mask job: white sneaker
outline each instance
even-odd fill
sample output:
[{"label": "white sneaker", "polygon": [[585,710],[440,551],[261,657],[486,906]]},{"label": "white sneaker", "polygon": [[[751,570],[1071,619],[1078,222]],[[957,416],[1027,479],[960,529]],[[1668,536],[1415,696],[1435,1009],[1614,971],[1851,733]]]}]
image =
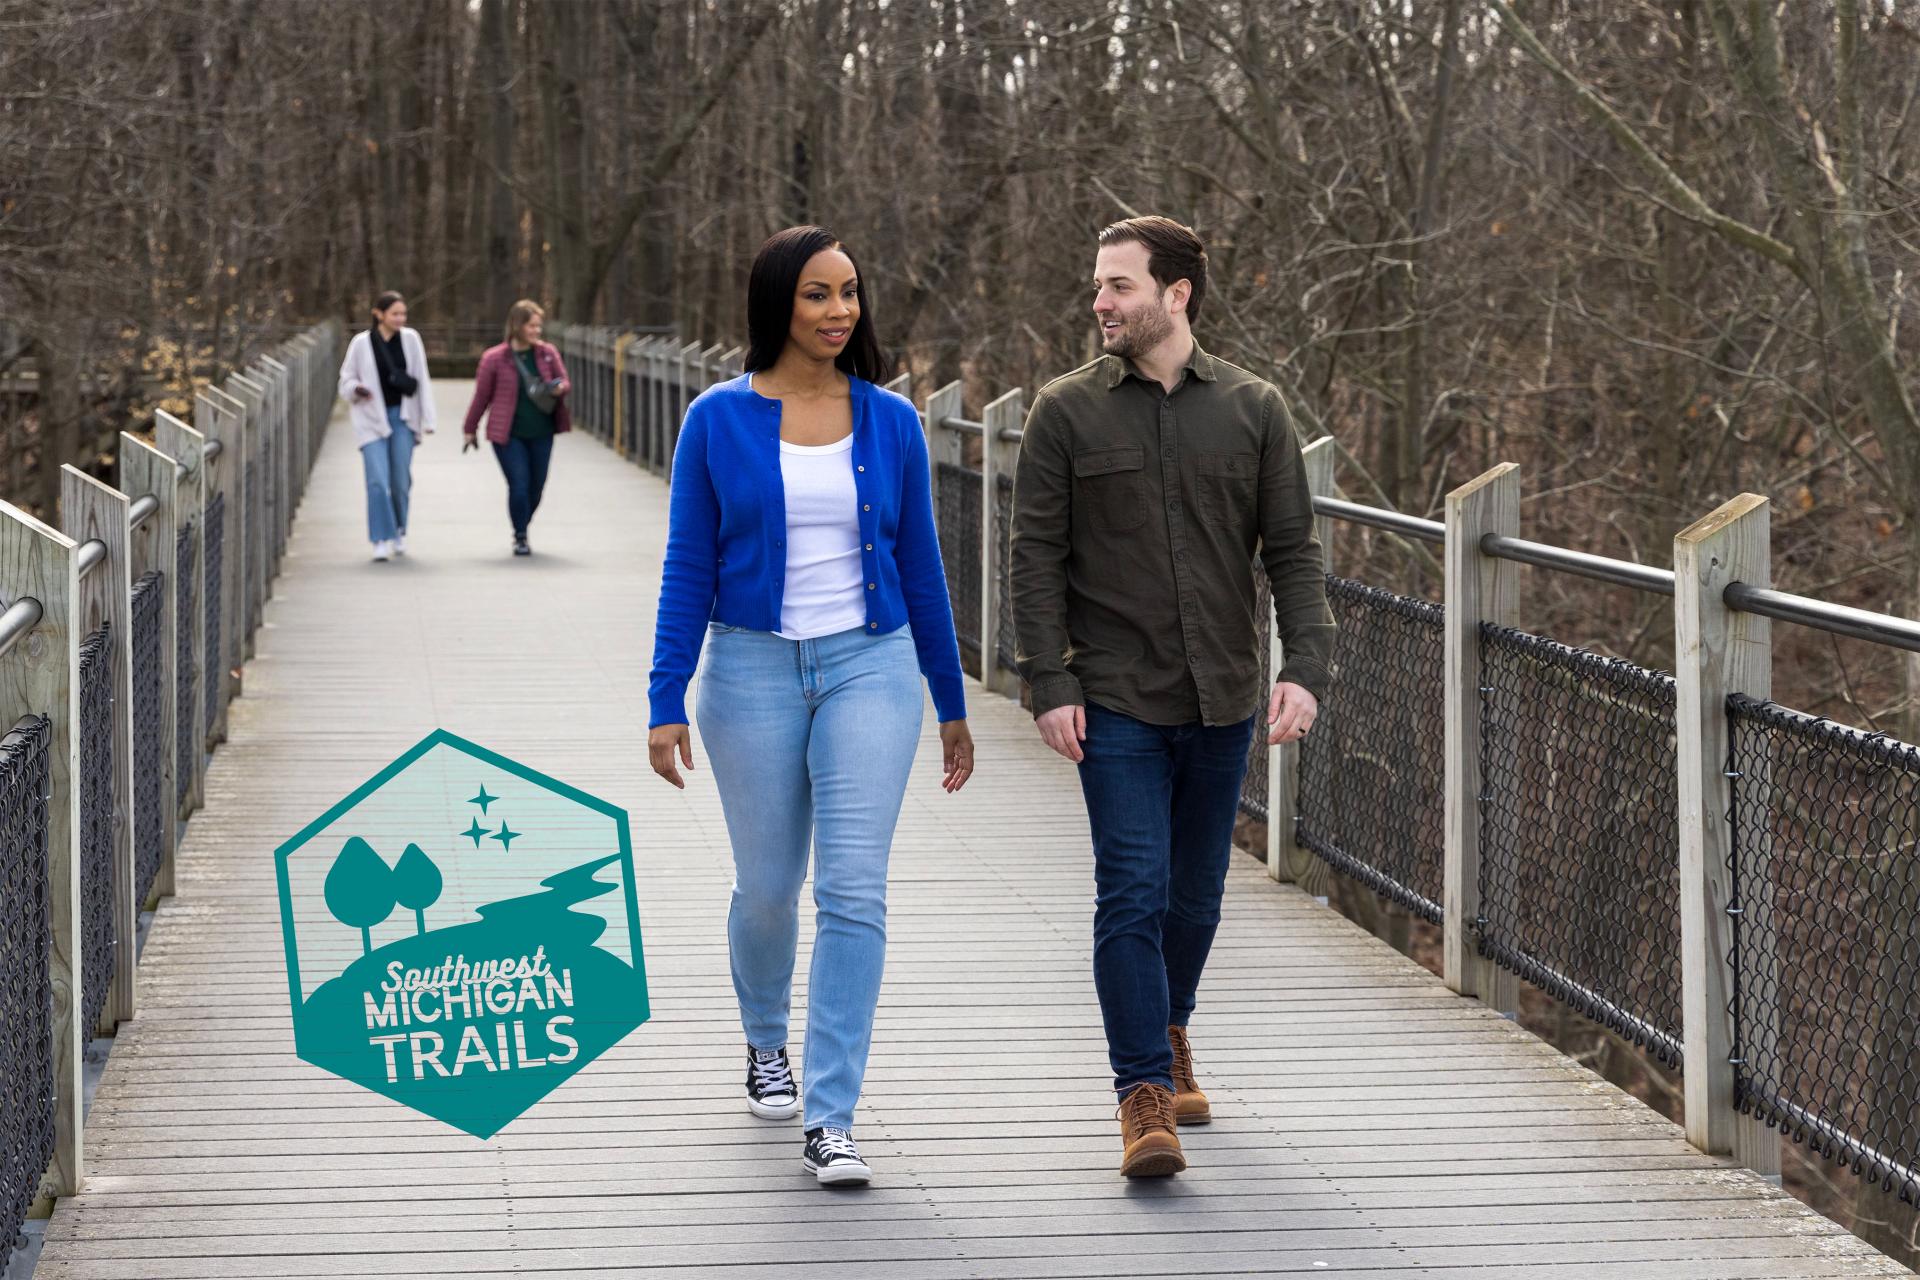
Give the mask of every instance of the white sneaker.
[{"label": "white sneaker", "polygon": [[393,553],[396,555],[404,555],[406,552],[406,539],[404,533],[400,533],[393,541]]},{"label": "white sneaker", "polygon": [[379,540],[374,545],[373,560],[378,561],[389,561],[392,557],[394,550],[394,542],[390,540]]}]

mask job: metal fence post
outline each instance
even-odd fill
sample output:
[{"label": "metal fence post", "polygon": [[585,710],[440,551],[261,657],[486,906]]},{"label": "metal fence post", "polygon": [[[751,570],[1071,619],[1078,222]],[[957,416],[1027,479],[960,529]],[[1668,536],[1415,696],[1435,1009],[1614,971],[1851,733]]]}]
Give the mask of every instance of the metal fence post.
[{"label": "metal fence post", "polygon": [[1676,670],[1685,1127],[1690,1143],[1711,1154],[1732,1153],[1742,1164],[1773,1178],[1780,1173],[1780,1136],[1760,1121],[1735,1111],[1732,921],[1735,893],[1732,857],[1730,736],[1726,699],[1733,692],[1764,700],[1771,695],[1771,623],[1767,618],[1730,609],[1722,598],[1728,584],[1738,581],[1757,588],[1770,586],[1769,511],[1765,497],[1743,493],[1680,533],[1674,541]]},{"label": "metal fence post", "polygon": [[[1296,837],[1299,787],[1300,743],[1292,742],[1269,747],[1267,755],[1268,780],[1267,863],[1270,876],[1276,881],[1298,883],[1303,890],[1325,901],[1330,890],[1331,872],[1326,863],[1298,845]],[[1334,470],[1337,449],[1331,436],[1306,443],[1301,454],[1311,497],[1335,497]],[[1271,611],[1261,622],[1270,632],[1271,671],[1275,678],[1284,667],[1284,647]],[[1315,517],[1314,532],[1321,545],[1325,570],[1332,572],[1332,520],[1326,516]],[[1263,736],[1269,731],[1263,702],[1254,732]]]},{"label": "metal fence post", "polygon": [[112,778],[107,785],[111,795],[110,855],[114,872],[113,934],[115,939],[114,971],[97,1030],[105,1035],[136,1012],[135,942],[139,904],[135,899],[135,867],[132,825],[131,625],[128,496],[69,465],[62,466],[60,510],[64,532],[78,544],[98,539],[106,549],[105,559],[78,580],[75,638],[81,642],[104,624],[112,639],[110,654]]},{"label": "metal fence post", "polygon": [[1480,540],[1488,534],[1516,535],[1519,527],[1519,477],[1516,465],[1504,462],[1446,495],[1445,597],[1445,751],[1444,972],[1447,985],[1460,995],[1476,996],[1505,1015],[1517,1010],[1518,984],[1513,975],[1477,954],[1474,938],[1480,911],[1481,732],[1483,700],[1479,634],[1481,622],[1511,625],[1517,608],[1517,565],[1482,553]]}]

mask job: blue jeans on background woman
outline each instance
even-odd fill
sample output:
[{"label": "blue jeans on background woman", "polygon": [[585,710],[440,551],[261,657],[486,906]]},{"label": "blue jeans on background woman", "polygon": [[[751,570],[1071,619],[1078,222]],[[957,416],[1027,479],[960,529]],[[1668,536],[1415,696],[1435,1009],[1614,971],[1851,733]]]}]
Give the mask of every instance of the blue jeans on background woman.
[{"label": "blue jeans on background woman", "polygon": [[371,441],[361,448],[367,492],[369,539],[377,543],[394,540],[406,531],[410,486],[410,463],[415,441],[412,431],[402,418],[400,406],[389,406],[385,411],[391,434],[384,439]]},{"label": "blue jeans on background woman", "polygon": [[525,539],[532,516],[539,506],[548,474],[554,439],[551,433],[532,439],[510,436],[504,443],[493,445],[496,458],[508,485],[508,503],[511,526],[516,539]]},{"label": "blue jeans on background woman", "polygon": [[696,714],[722,801],[734,856],[735,878],[728,921],[732,976],[749,1045],[762,1051],[785,1047],[799,924],[799,897],[813,848],[817,926],[809,978],[804,1058],[804,1128],[850,1128],[865,1071],[884,962],[887,865],[892,836],[918,746],[924,711],[923,686],[909,627],[874,636],[858,629],[805,641],[711,623],[697,688]]}]

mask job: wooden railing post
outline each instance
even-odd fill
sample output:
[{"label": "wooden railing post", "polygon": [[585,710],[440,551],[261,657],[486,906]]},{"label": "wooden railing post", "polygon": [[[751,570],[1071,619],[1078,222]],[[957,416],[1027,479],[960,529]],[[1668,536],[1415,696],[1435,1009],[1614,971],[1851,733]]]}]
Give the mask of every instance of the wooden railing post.
[{"label": "wooden railing post", "polygon": [[196,398],[196,425],[208,440],[220,442],[220,455],[211,462],[207,478],[209,508],[216,493],[221,499],[222,524],[218,581],[203,577],[203,590],[218,590],[219,651],[208,659],[216,685],[212,723],[208,725],[208,747],[227,739],[228,704],[237,692],[238,672],[242,662],[240,594],[244,577],[243,503],[244,451],[242,416],[228,406],[233,402],[208,388]]},{"label": "wooden railing post", "polygon": [[[1297,840],[1300,742],[1271,745],[1267,753],[1268,784],[1267,861],[1270,876],[1278,881],[1297,883],[1305,891],[1325,902],[1331,886],[1331,872],[1326,863],[1300,846]],[[1330,436],[1306,444],[1301,451],[1310,495],[1314,497],[1335,497],[1334,470],[1336,447]],[[1284,667],[1284,648],[1270,607],[1267,617],[1260,621],[1270,633],[1271,670],[1276,677]],[[1318,515],[1314,522],[1315,535],[1321,544],[1325,571],[1332,572],[1332,520]],[[1265,721],[1266,707],[1262,703],[1254,732],[1263,736],[1270,730]],[[1271,695],[1270,685],[1262,697]]]},{"label": "wooden railing post", "polygon": [[1733,962],[1729,908],[1733,903],[1730,750],[1727,696],[1734,692],[1765,700],[1771,693],[1771,624],[1767,618],[1729,609],[1722,596],[1734,580],[1756,587],[1770,586],[1769,512],[1765,497],[1743,493],[1677,535],[1674,542],[1676,688],[1685,1122],[1689,1142],[1711,1154],[1732,1153],[1743,1165],[1774,1178],[1780,1169],[1780,1136],[1757,1119],[1735,1113],[1732,1012]]},{"label": "wooden railing post", "polygon": [[[205,437],[165,411],[157,412],[154,430],[156,447],[178,461],[175,512],[176,537],[183,530],[187,536],[186,584],[173,581],[176,599],[187,611],[175,621],[190,657],[186,671],[176,671],[176,729],[186,735],[190,747],[186,761],[185,793],[177,805],[182,818],[201,807],[203,800],[207,733],[204,685],[206,644],[204,606]],[[170,745],[178,752],[178,741]]]},{"label": "wooden railing post", "polygon": [[1518,605],[1517,565],[1483,554],[1480,543],[1486,534],[1518,535],[1520,479],[1516,465],[1503,462],[1447,495],[1445,565],[1445,823],[1443,947],[1445,983],[1458,994],[1473,996],[1506,1015],[1517,1010],[1517,979],[1478,954],[1473,938],[1480,911],[1481,749],[1483,702],[1479,630],[1483,622],[1511,626]]},{"label": "wooden railing post", "polygon": [[52,1055],[55,1117],[53,1161],[40,1188],[42,1194],[67,1195],[78,1193],[83,1177],[82,1111],[82,1059],[91,1028],[80,1025],[84,999],[83,951],[80,916],[78,723],[78,638],[73,630],[78,582],[76,542],[6,502],[0,500],[0,611],[24,597],[40,601],[41,622],[0,660],[0,735],[24,715],[46,715],[50,727],[46,842],[51,934],[49,977],[52,990]]},{"label": "wooden railing post", "polygon": [[1009,570],[1009,541],[1001,536],[998,495],[1003,476],[1010,483],[1018,465],[1019,443],[1001,438],[1004,431],[1021,428],[1025,415],[1024,391],[1015,387],[993,400],[983,410],[981,485],[981,681],[986,688],[1017,700],[1021,684],[1016,670],[1000,662],[1001,580]]},{"label": "wooden railing post", "polygon": [[[162,807],[160,840],[161,862],[148,901],[139,904],[142,909],[173,893],[179,826],[176,815],[177,774],[176,699],[177,626],[175,560],[177,483],[175,460],[130,432],[120,434],[118,487],[135,502],[149,494],[157,500],[157,510],[130,533],[129,581],[136,581],[149,570],[159,570],[163,576],[159,610],[160,749],[158,753]],[[137,850],[141,839],[137,812],[133,839]]]},{"label": "wooden railing post", "polygon": [[107,784],[111,795],[110,857],[114,868],[113,932],[115,940],[114,973],[96,1031],[107,1035],[136,1012],[136,929],[140,904],[134,899],[136,868],[132,832],[131,613],[128,508],[127,496],[70,465],[62,466],[60,510],[64,533],[78,545],[98,538],[106,547],[106,558],[77,583],[76,644],[81,643],[104,623],[111,636],[110,663],[112,780]]}]

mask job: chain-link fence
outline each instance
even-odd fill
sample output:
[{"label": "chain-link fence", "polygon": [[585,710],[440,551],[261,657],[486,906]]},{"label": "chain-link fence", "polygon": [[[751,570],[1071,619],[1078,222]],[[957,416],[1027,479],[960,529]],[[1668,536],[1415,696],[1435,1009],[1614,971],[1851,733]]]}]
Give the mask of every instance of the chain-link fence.
[{"label": "chain-link fence", "polygon": [[85,639],[80,647],[78,744],[79,758],[82,969],[84,989],[82,1009],[83,1025],[89,1029],[97,1025],[111,982],[118,943],[115,924],[117,873],[114,852],[113,632],[105,622]]},{"label": "chain-link fence", "polygon": [[192,697],[196,659],[194,648],[193,525],[189,522],[177,532],[175,549],[176,631],[175,697],[176,739],[176,804],[184,800],[190,788],[194,755],[199,748],[195,726],[197,718]]},{"label": "chain-link fence", "polygon": [[996,635],[999,664],[1011,672],[1016,668],[1017,641],[1011,594],[1011,536],[1014,480],[1012,474],[996,474],[995,528],[998,547],[996,583],[997,603]]},{"label": "chain-link fence", "polygon": [[220,713],[221,676],[225,663],[222,646],[223,569],[224,547],[224,493],[216,493],[204,511],[202,523],[204,534],[202,587],[205,655],[204,678],[205,728],[210,732]]},{"label": "chain-link fence", "polygon": [[1675,686],[1670,676],[1509,629],[1483,624],[1479,632],[1482,678],[1479,946],[1481,953],[1673,1066],[1681,1057],[1680,903],[1677,858]]},{"label": "chain-link fence", "polygon": [[1733,947],[1736,1105],[1813,1150],[1898,1194],[1906,1203],[1920,1203],[1920,1069],[1914,1046],[1920,1030],[1920,748],[1737,695],[1729,700],[1733,790],[1730,923]]},{"label": "chain-link fence", "polygon": [[136,580],[131,589],[131,733],[133,749],[133,797],[136,877],[135,900],[137,905],[147,901],[163,859],[165,823],[170,821],[162,790],[162,753],[168,748],[163,739],[162,617],[164,574],[152,569]]},{"label": "chain-link fence", "polygon": [[17,1241],[20,1225],[35,1196],[54,1149],[53,1007],[48,833],[51,727],[46,716],[29,716],[0,738],[0,1105],[0,1259]]},{"label": "chain-link fence", "polygon": [[978,655],[980,640],[982,482],[980,472],[946,462],[935,463],[934,493],[937,528],[960,648]]},{"label": "chain-link fence", "polygon": [[1341,873],[1364,884],[1423,920],[1438,924],[1442,917],[1444,741],[1444,618],[1441,606],[1329,575],[1328,600],[1338,626],[1331,690],[1300,750],[1297,841]]}]

